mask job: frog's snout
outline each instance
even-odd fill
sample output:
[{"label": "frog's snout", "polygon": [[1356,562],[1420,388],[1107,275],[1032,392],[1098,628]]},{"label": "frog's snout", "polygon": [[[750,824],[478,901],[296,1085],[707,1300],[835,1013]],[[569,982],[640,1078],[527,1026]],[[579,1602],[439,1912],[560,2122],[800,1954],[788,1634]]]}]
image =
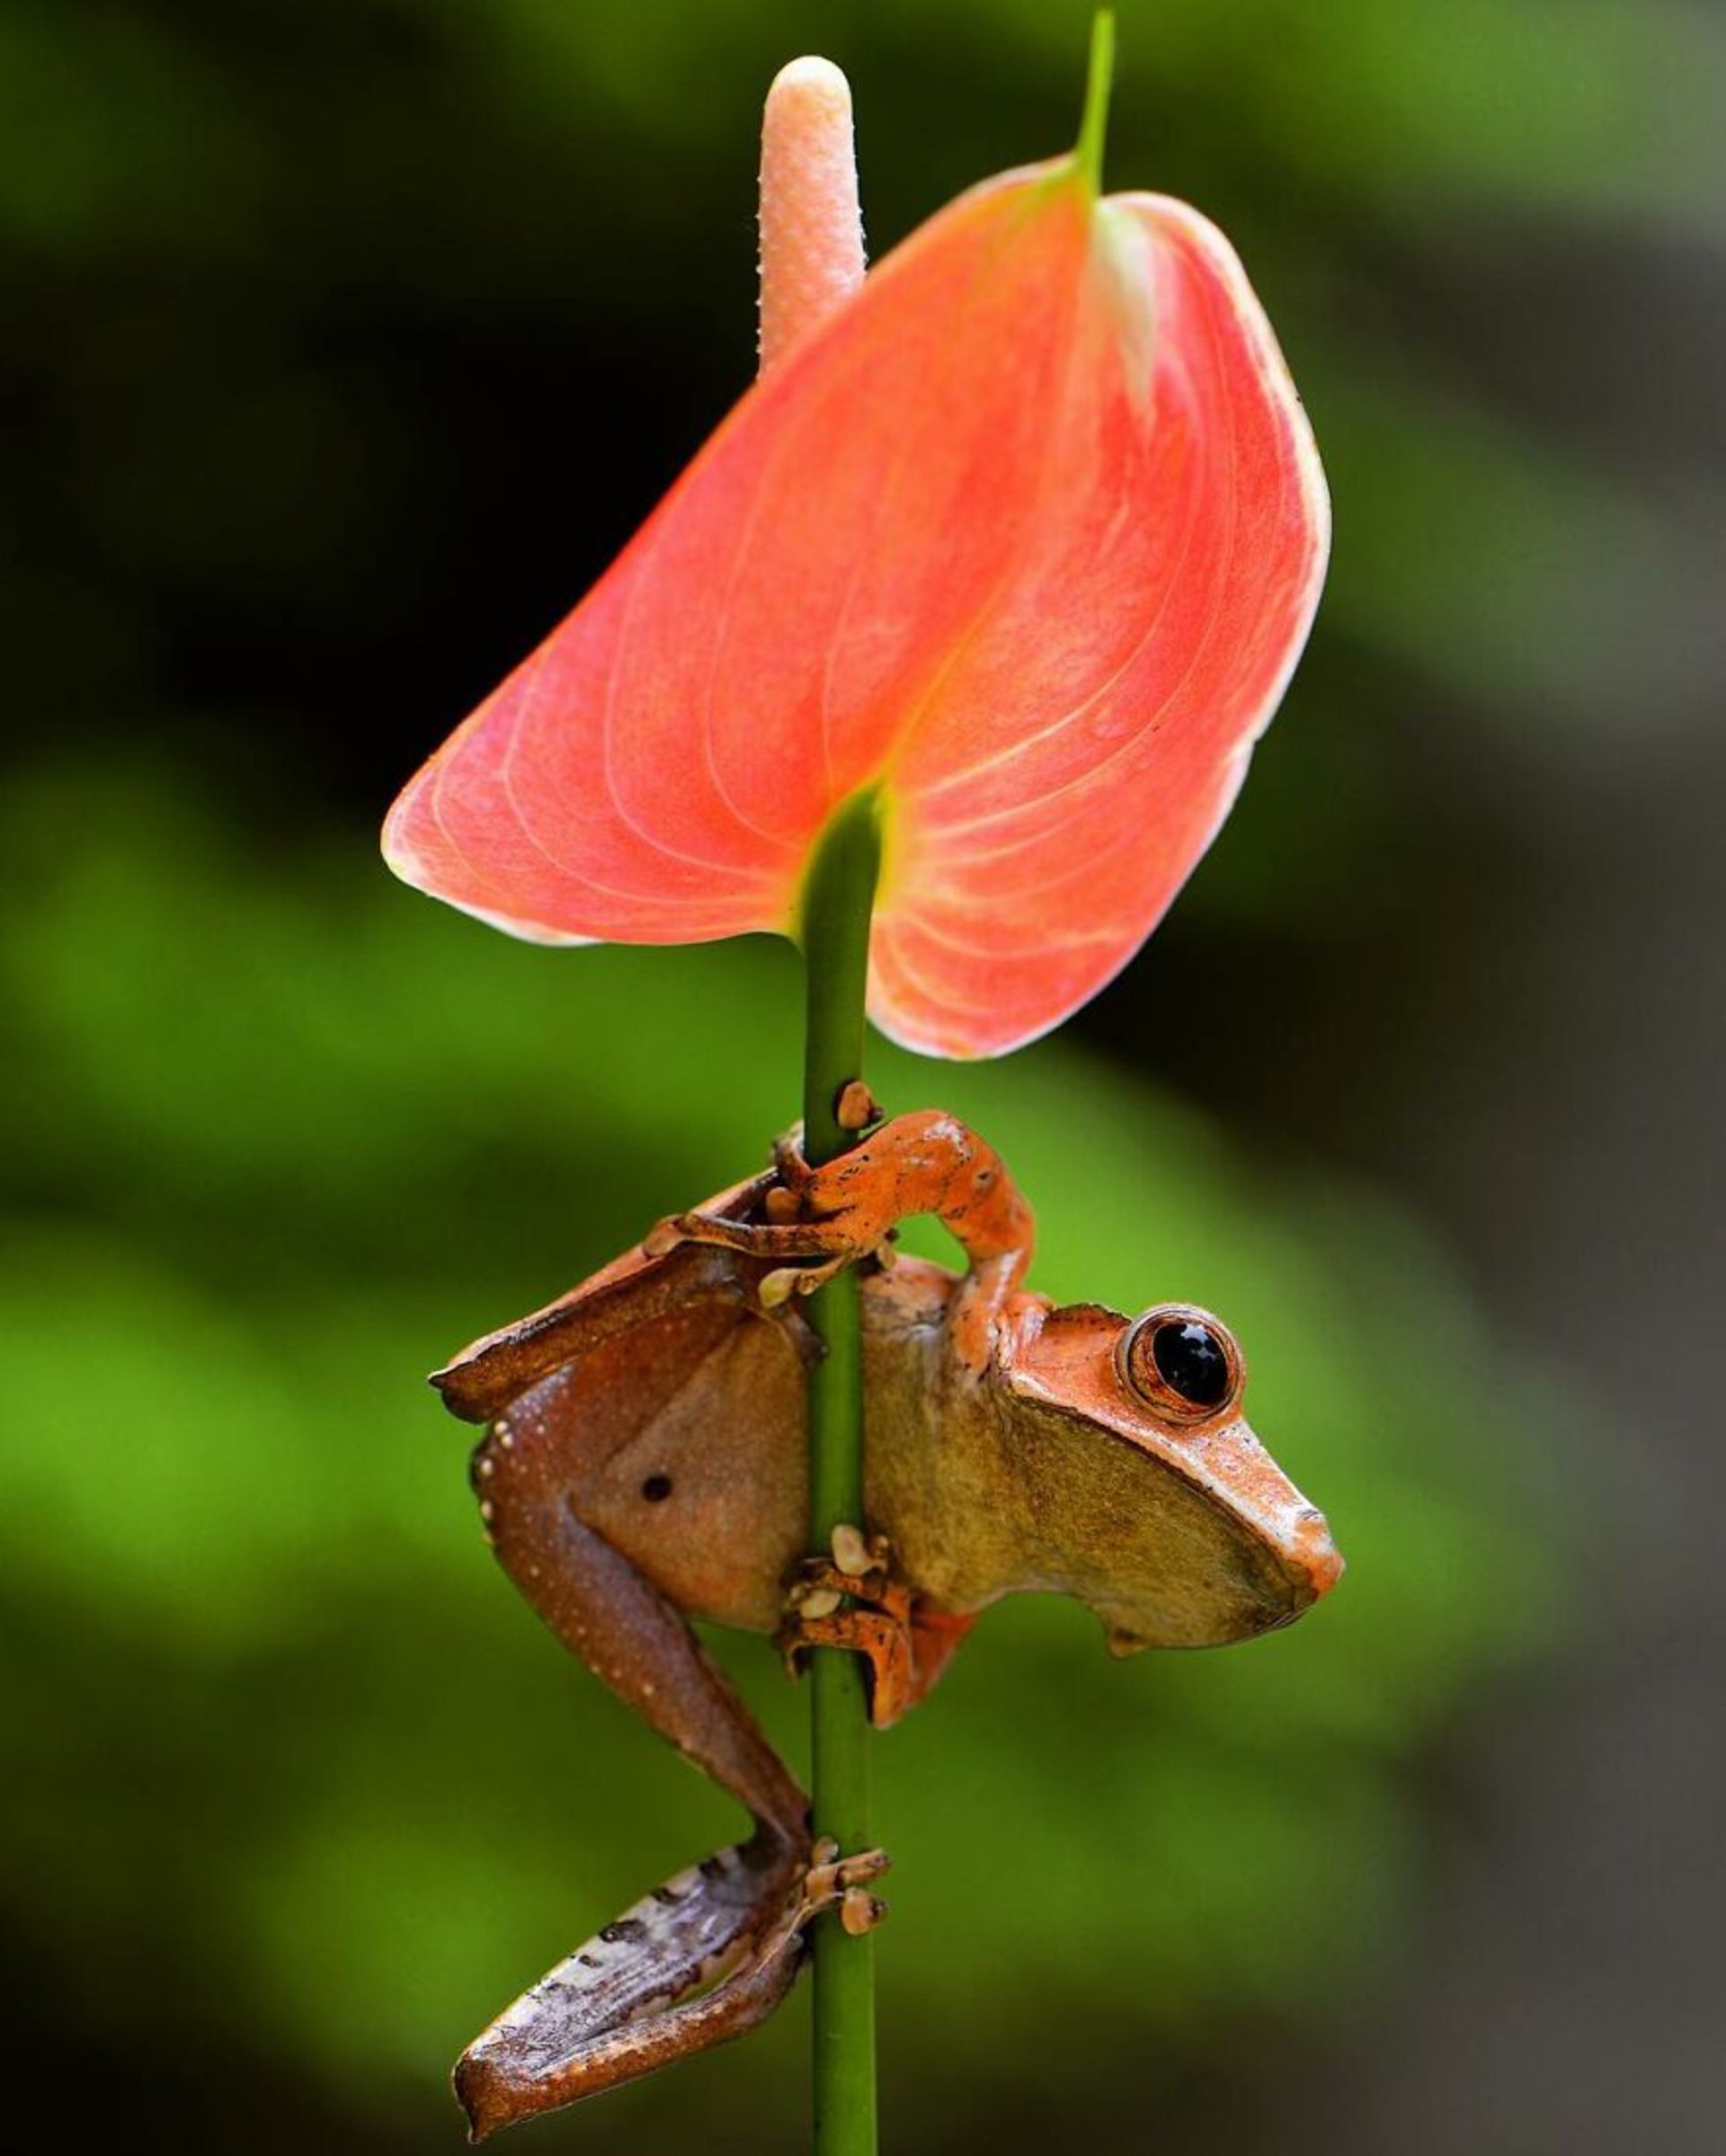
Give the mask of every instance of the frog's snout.
[{"label": "frog's snout", "polygon": [[1346,1569],[1344,1559],[1332,1540],[1328,1522],[1321,1511],[1309,1505],[1295,1524],[1287,1564],[1298,1584],[1304,1586],[1310,1601],[1319,1600],[1333,1588]]}]

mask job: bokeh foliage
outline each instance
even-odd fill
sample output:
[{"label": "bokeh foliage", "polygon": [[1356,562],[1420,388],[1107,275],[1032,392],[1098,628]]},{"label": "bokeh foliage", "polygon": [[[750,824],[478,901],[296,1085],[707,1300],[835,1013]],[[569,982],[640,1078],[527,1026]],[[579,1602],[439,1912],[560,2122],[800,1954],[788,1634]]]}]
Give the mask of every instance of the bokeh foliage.
[{"label": "bokeh foliage", "polygon": [[[3,1726],[25,1812],[4,1841],[8,1911],[48,1982],[75,1987],[92,1962],[163,1957],[163,1982],[125,2015],[196,2015],[209,2041],[267,2036],[336,2082],[434,2087],[451,2050],[518,1985],[663,1874],[731,1834],[736,1822],[556,1650],[485,1557],[462,1470],[469,1437],[416,1381],[443,1353],[600,1263],[658,1214],[747,1168],[795,1098],[799,999],[791,954],[765,942],[682,953],[538,953],[432,907],[347,853],[268,865],[159,777],[40,779],[13,796],[1,839],[29,894],[7,962],[4,1103],[32,1166],[0,1291],[10,1464],[1,1598],[26,1697]],[[1224,2009],[1303,2010],[1353,1985],[1394,1942],[1411,1858],[1400,1786],[1411,1754],[1542,1620],[1544,1596],[1506,1494],[1524,1436],[1505,1368],[1418,1235],[1365,1198],[1271,1175],[1170,1099],[1053,1043],[1003,1065],[932,1070],[883,1048],[873,1074],[889,1102],[938,1098],[992,1133],[1041,1203],[1043,1284],[1129,1307],[1179,1294],[1227,1311],[1250,1348],[1258,1426],[1330,1513],[1354,1571],[1333,1601],[1295,1630],[1225,1654],[1110,1662],[1087,1614],[1039,1602],[989,1617],[932,1704],[880,1745],[881,1826],[902,1866],[885,1968],[899,2068],[1010,2076],[1032,2055],[1040,2089],[1085,2071],[1085,2043],[1039,2052],[1037,2028],[1108,2027],[1128,1977],[1140,2034]],[[800,1705],[761,1648],[738,1658],[777,1731],[796,1748]]]},{"label": "bokeh foliage", "polygon": [[[876,248],[971,180],[1070,139],[1088,9],[1033,0],[842,0],[813,19],[786,0],[590,9],[544,0],[299,0],[292,6],[11,3],[0,16],[0,251],[13,428],[0,626],[30,749],[6,783],[5,1118],[4,1628],[12,1687],[0,1892],[36,2015],[132,2071],[147,2054],[188,2080],[218,2055],[329,2091],[334,2116],[440,2146],[448,2055],[520,1982],[735,1821],[556,1651],[485,1560],[463,1483],[465,1443],[416,1375],[755,1159],[796,1095],[796,967],[778,948],[553,956],[512,946],[390,886],[369,836],[392,786],[599,569],[750,373],[752,112],[773,67],[817,36],[852,72]],[[901,2146],[988,2107],[1001,2146],[1130,2062],[1134,2085],[1250,2020],[1319,2013],[1395,1960],[1419,1870],[1419,1766],[1457,1711],[1551,1621],[1534,1503],[1547,1407],[1406,1217],[1191,1106],[1223,1098],[1249,1132],[1279,1128],[1295,1075],[1236,1051],[1230,1004],[1249,977],[1273,1007],[1369,957],[1394,1010],[1470,879],[1435,832],[1422,737],[1462,726],[1495,777],[1521,728],[1609,714],[1633,657],[1639,723],[1659,724],[1674,562],[1626,468],[1591,441],[1587,390],[1523,374],[1480,324],[1523,307],[1532,255],[1611,247],[1642,219],[1683,225],[1720,177],[1713,65],[1698,15],[1650,0],[1128,1],[1108,177],[1196,200],[1238,240],[1312,407],[1339,506],[1336,573],[1312,653],[1228,834],[1108,1019],[1110,1039],[1182,1092],[1056,1044],[994,1069],[931,1069],[882,1052],[873,1075],[893,1105],[940,1099],[997,1138],[1040,1208],[1043,1286],[1130,1305],[1175,1292],[1225,1311],[1249,1345],[1259,1428],[1335,1520],[1351,1575],[1311,1622],[1237,1653],[1108,1662],[1084,1613],[1028,1602],[988,1618],[932,1704],[880,1745],[881,1820],[901,1865],[883,1951],[886,2056]],[[786,2029],[546,2132],[547,2144],[767,2147],[797,2116],[796,2035]],[[777,1732],[797,1745],[802,1703],[758,1648],[725,1643]],[[1387,1067],[1336,1039],[1321,1083]]]}]

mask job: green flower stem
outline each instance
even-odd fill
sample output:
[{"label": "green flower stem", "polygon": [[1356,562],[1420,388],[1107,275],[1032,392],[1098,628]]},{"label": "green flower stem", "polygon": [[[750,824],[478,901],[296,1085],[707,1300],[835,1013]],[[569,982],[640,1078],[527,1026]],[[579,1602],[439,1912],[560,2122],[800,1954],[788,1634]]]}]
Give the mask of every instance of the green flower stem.
[{"label": "green flower stem", "polygon": [[1074,160],[1093,197],[1101,191],[1103,158],[1115,57],[1115,21],[1112,8],[1101,7],[1093,17],[1085,99],[1079,140],[1074,154]]},{"label": "green flower stem", "polygon": [[[817,846],[804,889],[800,929],[806,969],[806,1029],[804,1109],[805,1154],[814,1165],[832,1159],[853,1141],[836,1118],[840,1094],[862,1071],[865,993],[870,922],[880,860],[879,798],[870,790],[852,797],[832,817]],[[848,1936],[832,1914],[814,1924],[814,2156],[875,2156],[877,2143],[873,1940]],[[836,1525],[864,1520],[863,1385],[859,1282],[849,1270],[810,1299],[806,1314],[827,1350],[810,1372],[810,1547],[825,1551]],[[849,1854],[869,1849],[869,1728],[863,1663],[849,1651],[816,1651],[810,1668],[814,1829]]]}]

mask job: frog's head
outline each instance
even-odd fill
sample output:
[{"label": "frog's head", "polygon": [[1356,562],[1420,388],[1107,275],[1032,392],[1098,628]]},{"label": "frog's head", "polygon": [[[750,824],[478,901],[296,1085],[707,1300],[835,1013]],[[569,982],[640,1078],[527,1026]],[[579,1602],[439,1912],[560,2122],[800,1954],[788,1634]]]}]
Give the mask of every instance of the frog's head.
[{"label": "frog's head", "polygon": [[1242,1414],[1245,1362],[1232,1333],[1214,1315],[1192,1305],[1164,1304],[1133,1320],[1095,1305],[1050,1308],[1030,1314],[1002,1360],[1017,1474],[1024,1492],[1039,1582],[1081,1597],[1102,1616],[1112,1653],[1224,1644],[1289,1623],[1330,1589],[1344,1569],[1323,1517],[1289,1482],[1257,1439]]}]

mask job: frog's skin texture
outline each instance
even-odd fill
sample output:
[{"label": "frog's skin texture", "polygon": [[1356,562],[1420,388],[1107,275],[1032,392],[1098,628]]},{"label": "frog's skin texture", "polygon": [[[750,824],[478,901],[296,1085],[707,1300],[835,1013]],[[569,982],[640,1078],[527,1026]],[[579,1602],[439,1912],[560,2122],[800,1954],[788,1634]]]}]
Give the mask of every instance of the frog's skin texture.
[{"label": "frog's skin texture", "polygon": [[[558,1637],[662,1734],[747,1807],[756,1824],[750,1840],[671,1879],[524,1994],[463,2055],[455,2081],[476,2138],[741,2033],[769,2015],[796,1976],[804,1923],[837,1901],[850,1923],[867,1923],[880,1853],[811,1852],[805,1796],[686,1623],[689,1617],[780,1635],[793,1658],[811,1645],[850,1646],[868,1659],[874,1720],[890,1724],[924,1695],[979,1612],[1008,1592],[1073,1594],[1099,1612],[1112,1652],[1225,1644],[1289,1623],[1328,1590],[1342,1570],[1322,1518],[1284,1477],[1241,1419],[1240,1352],[1219,1321],[1186,1305],[1162,1305],[1136,1321],[1093,1304],[1060,1307],[1020,1286],[1031,1253],[1032,1216],[996,1154],[951,1118],[930,1112],[889,1121],[838,1162],[814,1172],[784,1143],[775,1170],[672,1220],[558,1302],[469,1349],[433,1379],[454,1412],[488,1426],[473,1466],[487,1535],[506,1571]],[[806,1368],[819,1350],[795,1291],[853,1262],[859,1267],[865,1341],[867,1530],[807,1558]],[[885,1262],[894,1222],[927,1211],[951,1228],[971,1263],[963,1277],[921,1261]],[[1206,1359],[1197,1403],[1162,1378],[1156,1343],[1196,1336]]]}]

